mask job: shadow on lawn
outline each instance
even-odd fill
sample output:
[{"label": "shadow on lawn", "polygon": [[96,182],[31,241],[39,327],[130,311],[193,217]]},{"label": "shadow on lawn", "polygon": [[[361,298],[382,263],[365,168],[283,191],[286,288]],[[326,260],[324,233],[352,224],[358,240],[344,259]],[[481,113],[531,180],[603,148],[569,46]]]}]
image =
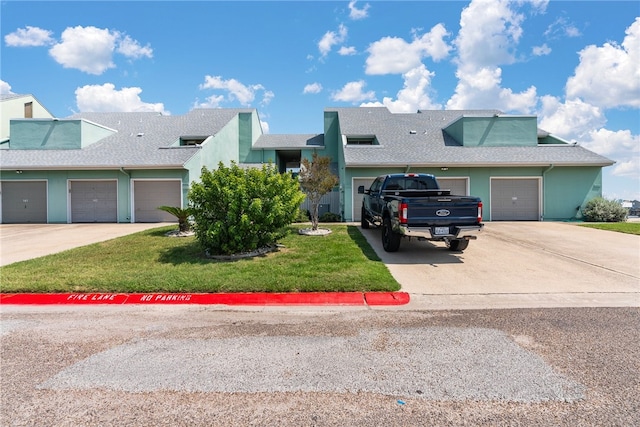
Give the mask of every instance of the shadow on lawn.
[{"label": "shadow on lawn", "polygon": [[353,226],[349,225],[347,228],[347,232],[349,236],[354,242],[362,251],[366,258],[372,261],[381,261],[380,257],[377,255],[364,236],[360,231],[357,226]]}]

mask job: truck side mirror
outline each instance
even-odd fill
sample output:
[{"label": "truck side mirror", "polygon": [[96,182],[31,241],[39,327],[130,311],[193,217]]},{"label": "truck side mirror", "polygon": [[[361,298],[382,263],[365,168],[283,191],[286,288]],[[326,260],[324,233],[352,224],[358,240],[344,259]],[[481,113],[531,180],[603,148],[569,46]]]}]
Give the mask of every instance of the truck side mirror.
[{"label": "truck side mirror", "polygon": [[362,186],[359,186],[357,192],[358,190],[358,194],[363,194],[365,193],[365,189],[364,185],[360,185]]}]

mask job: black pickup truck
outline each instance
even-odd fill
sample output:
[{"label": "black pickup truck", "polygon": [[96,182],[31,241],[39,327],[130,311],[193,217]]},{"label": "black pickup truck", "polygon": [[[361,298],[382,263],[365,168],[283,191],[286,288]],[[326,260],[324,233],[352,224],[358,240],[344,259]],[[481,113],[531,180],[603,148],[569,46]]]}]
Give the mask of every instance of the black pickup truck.
[{"label": "black pickup truck", "polygon": [[371,224],[382,227],[382,243],[386,252],[398,251],[402,237],[415,237],[421,240],[444,241],[450,250],[459,251],[466,249],[471,239],[475,239],[484,226],[482,222],[482,202],[478,197],[450,195],[450,190],[441,190],[434,175],[409,173],[384,175],[377,177],[368,190],[360,186],[357,193],[364,194],[361,217],[361,227],[367,229]]}]

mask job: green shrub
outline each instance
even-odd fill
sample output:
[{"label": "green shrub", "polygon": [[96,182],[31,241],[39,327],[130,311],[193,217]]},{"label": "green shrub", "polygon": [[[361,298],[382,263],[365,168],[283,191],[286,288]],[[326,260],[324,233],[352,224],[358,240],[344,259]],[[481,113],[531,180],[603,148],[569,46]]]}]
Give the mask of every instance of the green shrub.
[{"label": "green shrub", "polygon": [[195,222],[194,229],[196,237],[207,254],[212,255],[228,255],[252,251],[275,243],[287,233],[286,227],[297,218],[299,207],[305,196],[300,190],[298,182],[289,174],[280,174],[272,164],[265,165],[261,168],[242,169],[232,162],[230,168],[220,163],[218,169],[213,171],[203,168],[200,183],[194,183],[189,193],[190,207]]},{"label": "green shrub", "polygon": [[308,210],[300,208],[298,211],[298,215],[295,221],[296,222],[308,222],[310,219],[310,214]]},{"label": "green shrub", "polygon": [[621,206],[621,204],[615,201],[605,199],[601,197],[597,197],[588,201],[582,212],[585,221],[592,222],[619,222],[626,221],[627,217],[627,210]]},{"label": "green shrub", "polygon": [[334,213],[330,212],[325,212],[319,217],[319,221],[322,222],[340,222],[341,220],[340,216]]}]

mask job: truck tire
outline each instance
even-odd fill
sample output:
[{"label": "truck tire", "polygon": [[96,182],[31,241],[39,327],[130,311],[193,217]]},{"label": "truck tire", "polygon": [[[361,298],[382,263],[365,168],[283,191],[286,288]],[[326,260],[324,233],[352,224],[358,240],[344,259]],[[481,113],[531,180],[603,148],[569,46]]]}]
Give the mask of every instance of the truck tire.
[{"label": "truck tire", "polygon": [[400,244],[401,236],[393,231],[392,225],[389,217],[385,217],[383,221],[382,234],[382,241],[383,247],[386,252],[396,252],[399,248]]},{"label": "truck tire", "polygon": [[452,251],[463,251],[467,248],[469,244],[469,240],[465,239],[462,239],[458,240],[452,240],[449,245],[449,249]]},{"label": "truck tire", "polygon": [[366,211],[364,207],[364,205],[361,210],[361,228],[364,229],[369,229],[369,223],[367,219],[366,218]]}]

